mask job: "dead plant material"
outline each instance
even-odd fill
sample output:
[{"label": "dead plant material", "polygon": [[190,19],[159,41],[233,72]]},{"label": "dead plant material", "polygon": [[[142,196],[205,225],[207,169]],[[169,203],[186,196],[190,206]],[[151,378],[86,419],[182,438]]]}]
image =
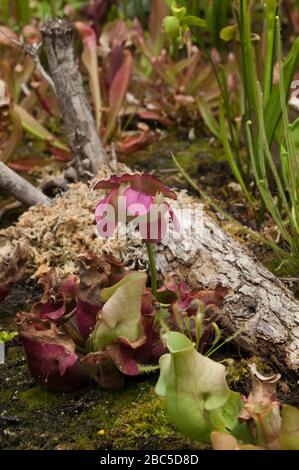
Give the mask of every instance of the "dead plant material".
[{"label": "dead plant material", "polygon": [[[120,258],[126,265],[131,267],[135,261],[142,257],[143,250],[141,240],[133,241],[128,248],[125,240],[114,238],[106,240],[97,236],[94,215],[96,204],[105,193],[100,191],[93,191],[92,186],[81,183],[70,184],[68,191],[61,197],[57,197],[51,206],[34,206],[21,215],[16,225],[0,231],[0,246],[8,245],[13,241],[21,243],[28,243],[29,249],[28,269],[34,278],[38,278],[49,271],[52,267],[56,267],[60,276],[67,276],[78,273],[78,265],[77,260],[80,255],[84,255],[87,251],[91,251],[97,255],[106,254]],[[110,174],[107,168],[98,173],[94,181],[107,178]]]},{"label": "dead plant material", "polygon": [[8,243],[0,249],[0,302],[5,298],[13,284],[18,281],[22,278],[25,272],[29,253],[29,247],[28,243],[25,239],[24,242],[19,243],[17,242]]}]

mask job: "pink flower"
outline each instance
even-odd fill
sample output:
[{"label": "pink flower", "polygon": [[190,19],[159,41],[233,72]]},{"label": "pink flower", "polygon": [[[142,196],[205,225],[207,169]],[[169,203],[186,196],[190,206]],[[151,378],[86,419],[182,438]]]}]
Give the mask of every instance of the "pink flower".
[{"label": "pink flower", "polygon": [[100,201],[96,208],[95,215],[98,231],[101,235],[108,238],[112,235],[116,227],[119,222],[126,223],[134,220],[139,226],[143,239],[147,241],[158,242],[165,236],[167,229],[166,214],[169,214],[175,230],[179,231],[180,225],[178,220],[168,203],[164,202],[164,197],[176,199],[176,193],[153,176],[134,174],[135,175],[126,174],[119,176],[113,175],[110,179],[98,182],[93,189],[110,189],[108,196]]}]

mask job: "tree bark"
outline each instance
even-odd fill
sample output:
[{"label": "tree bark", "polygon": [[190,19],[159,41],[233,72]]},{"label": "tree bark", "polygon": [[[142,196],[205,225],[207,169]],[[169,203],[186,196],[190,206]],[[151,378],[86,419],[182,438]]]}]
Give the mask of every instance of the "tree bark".
[{"label": "tree bark", "polygon": [[[187,223],[182,229],[182,238],[178,240],[172,240],[160,246],[157,257],[158,266],[162,273],[176,272],[179,278],[196,288],[202,286],[209,288],[213,288],[220,284],[231,289],[225,300],[224,312],[220,320],[226,336],[241,332],[234,340],[242,347],[252,355],[256,354],[275,366],[284,375],[297,382],[299,371],[299,303],[285,285],[260,263],[256,261],[246,248],[223,231],[211,217],[200,211],[196,211],[192,227]],[[194,227],[203,227],[203,230],[191,231]]]},{"label": "tree bark", "polygon": [[37,188],[36,188],[27,181],[12,170],[2,162],[0,162],[0,188],[2,193],[12,196],[19,201],[28,206],[39,204],[48,205],[51,203],[50,199]]},{"label": "tree bark", "polygon": [[77,172],[79,179],[84,180],[96,173],[103,164],[107,163],[104,149],[101,143],[91,110],[83,87],[82,79],[75,56],[74,47],[75,30],[71,24],[61,19],[49,19],[45,23],[42,29],[44,48],[47,56],[50,75],[54,83],[57,96],[63,116],[65,127],[73,157],[74,166]]}]

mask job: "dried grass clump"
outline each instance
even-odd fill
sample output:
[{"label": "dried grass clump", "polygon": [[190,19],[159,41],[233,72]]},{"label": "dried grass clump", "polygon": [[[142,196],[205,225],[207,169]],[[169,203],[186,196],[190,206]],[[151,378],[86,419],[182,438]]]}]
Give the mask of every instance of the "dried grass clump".
[{"label": "dried grass clump", "polygon": [[[67,276],[78,273],[78,257],[87,251],[91,251],[98,255],[106,253],[117,257],[128,267],[132,269],[147,269],[147,260],[146,249],[139,233],[134,231],[134,236],[130,236],[126,239],[117,237],[106,240],[97,235],[94,214],[96,204],[105,193],[101,191],[93,191],[92,188],[95,181],[108,178],[111,170],[106,169],[99,172],[89,186],[82,183],[71,184],[63,196],[56,198],[50,207],[40,206],[34,206],[22,214],[16,224],[6,229],[0,230],[0,250],[14,243],[29,244],[29,251],[27,268],[31,276],[36,278],[49,271],[52,267],[56,268],[59,276]],[[194,198],[187,195],[186,191],[179,191],[178,196],[178,202],[172,201],[172,207],[188,205],[195,202]],[[117,173],[121,174],[129,170],[123,165],[119,165]],[[156,251],[165,250],[163,243],[156,246]]]},{"label": "dried grass clump", "polygon": [[[78,268],[77,258],[88,250],[90,250],[97,254],[108,253],[120,258],[128,265],[133,264],[136,259],[144,257],[141,242],[135,241],[128,251],[126,247],[126,241],[119,239],[102,239],[97,236],[94,218],[94,212],[97,202],[104,193],[100,191],[94,191],[85,184],[81,183],[70,184],[69,190],[62,197],[58,197],[50,207],[34,206],[21,215],[16,225],[0,231],[0,248],[14,241],[23,242],[29,241],[29,253],[28,268],[33,277],[37,277],[46,272],[52,267],[56,266],[60,275],[66,276],[77,272]],[[107,171],[101,171],[94,180],[107,178],[109,174]]]}]

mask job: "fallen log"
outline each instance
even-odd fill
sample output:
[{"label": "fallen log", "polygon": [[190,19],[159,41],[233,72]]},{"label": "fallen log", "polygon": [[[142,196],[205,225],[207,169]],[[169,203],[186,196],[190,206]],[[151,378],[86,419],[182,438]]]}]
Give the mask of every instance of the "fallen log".
[{"label": "fallen log", "polygon": [[[197,210],[192,222],[193,227],[202,227],[203,230],[192,230],[189,223],[182,224],[182,230],[180,239],[171,238],[157,245],[157,262],[160,272],[164,274],[172,272],[195,288],[203,286],[213,288],[219,284],[229,287],[230,291],[225,300],[224,313],[221,319],[222,326],[227,334],[240,333],[235,341],[251,354],[258,355],[278,369],[286,377],[297,382],[299,370],[299,303],[285,285],[253,258],[246,248],[223,231],[209,215]],[[13,236],[21,240],[28,239],[30,243],[31,257],[31,269],[37,271],[41,260],[40,253],[45,244],[47,264],[44,268],[63,262],[68,264],[68,270],[72,272],[72,255],[82,253],[87,247],[97,253],[106,252],[118,255],[129,265],[146,266],[146,254],[141,242],[121,240],[100,240],[96,237],[91,216],[96,200],[100,195],[93,192],[85,185],[81,184],[72,185],[62,198],[57,198],[51,207],[32,208],[28,213],[23,215],[16,226],[0,232],[0,243]],[[57,90],[62,86],[64,95],[74,96],[76,90],[72,90],[72,69],[62,67],[65,54],[69,55],[70,42],[67,40],[64,54],[63,36],[60,36],[59,71],[50,66],[50,71]],[[94,122],[89,120],[84,122],[85,116],[74,107],[68,108],[69,97],[59,102],[68,121],[72,117],[74,122],[81,123],[84,129],[95,128]],[[185,192],[179,192],[178,197],[178,205],[198,204],[198,200],[188,197]],[[76,242],[74,253],[70,243],[71,236]],[[42,233],[37,233],[38,221],[43,222],[40,229]],[[65,125],[68,133],[74,130]],[[79,220],[76,226],[76,213]],[[51,53],[47,59],[51,62]],[[48,249],[53,246],[53,252]]]},{"label": "fallen log", "polygon": [[240,332],[235,340],[241,347],[252,355],[256,354],[273,365],[286,377],[297,383],[299,371],[299,303],[287,287],[260,263],[256,261],[247,249],[220,228],[214,220],[205,213],[196,212],[193,224],[197,226],[203,226],[203,230],[192,233],[190,226],[183,227],[182,241],[171,241],[166,245],[161,245],[157,259],[161,273],[176,272],[177,276],[196,288],[200,286],[214,288],[219,284],[229,288],[230,292],[225,300],[224,313],[220,320],[227,336]]}]

